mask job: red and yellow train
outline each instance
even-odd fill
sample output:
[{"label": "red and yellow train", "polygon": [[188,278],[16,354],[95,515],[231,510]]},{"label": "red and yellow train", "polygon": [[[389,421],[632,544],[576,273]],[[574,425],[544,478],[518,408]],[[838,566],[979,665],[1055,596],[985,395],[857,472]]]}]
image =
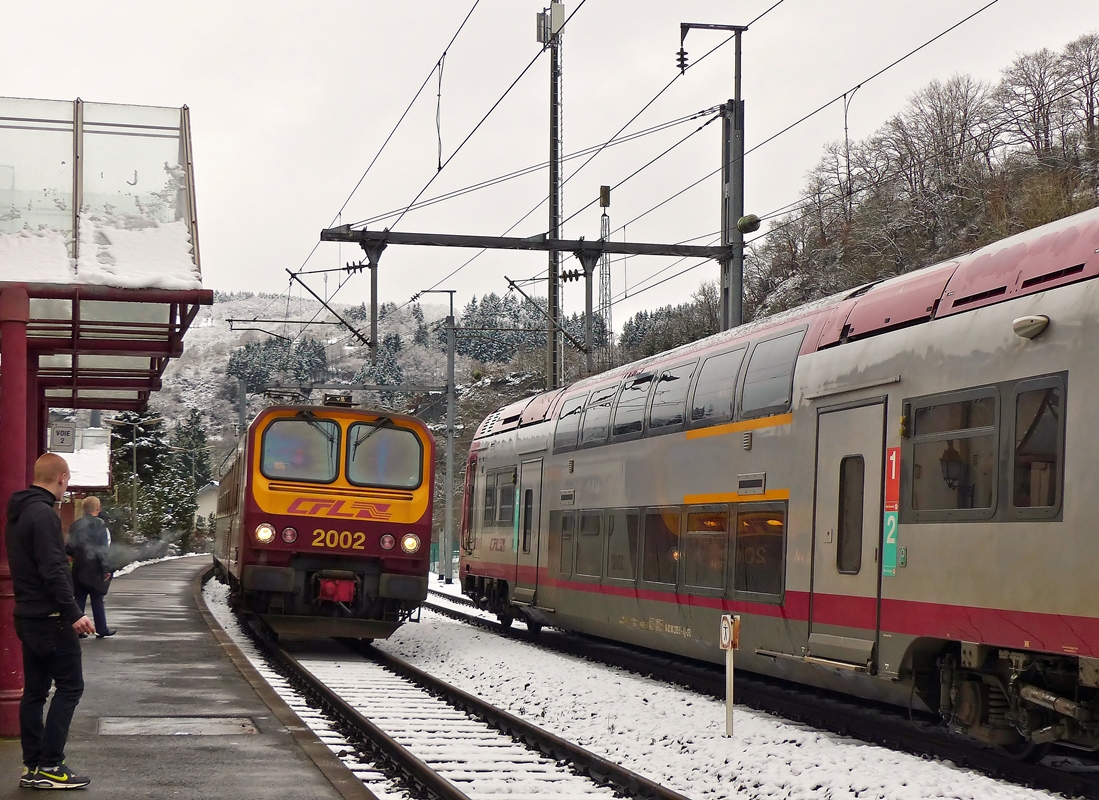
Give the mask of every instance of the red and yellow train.
[{"label": "red and yellow train", "polygon": [[275,633],[316,637],[385,638],[415,614],[426,596],[433,500],[434,440],[426,426],[413,416],[336,406],[273,406],[262,411],[253,421],[237,447],[234,460],[221,482],[216,516],[215,565],[230,584],[234,605],[259,616]]}]

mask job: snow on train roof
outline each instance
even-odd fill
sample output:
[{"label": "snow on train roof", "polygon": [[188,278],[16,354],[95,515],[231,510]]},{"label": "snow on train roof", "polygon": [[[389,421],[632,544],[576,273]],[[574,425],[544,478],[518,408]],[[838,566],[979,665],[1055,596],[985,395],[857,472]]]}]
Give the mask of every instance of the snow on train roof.
[{"label": "snow on train roof", "polygon": [[[797,323],[817,322],[806,338],[801,352],[810,352],[857,338],[883,333],[903,326],[966,311],[1099,276],[1099,207],[999,240],[967,254],[875,283],[850,289],[577,381],[564,389],[544,393],[522,402],[537,405],[542,416],[523,414],[520,426],[545,420],[561,395],[611,384],[655,366],[669,365],[707,350]],[[481,428],[475,438],[491,434],[492,428]]]}]

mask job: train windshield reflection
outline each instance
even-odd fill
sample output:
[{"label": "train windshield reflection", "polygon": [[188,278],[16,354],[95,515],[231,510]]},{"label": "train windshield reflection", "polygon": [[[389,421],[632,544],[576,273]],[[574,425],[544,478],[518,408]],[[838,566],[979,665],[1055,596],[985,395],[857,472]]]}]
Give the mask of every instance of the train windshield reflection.
[{"label": "train windshield reflection", "polygon": [[351,484],[409,489],[418,487],[422,479],[422,445],[412,430],[387,426],[388,420],[383,418],[378,424],[358,423],[351,425],[348,435],[349,451],[347,474]]},{"label": "train windshield reflection", "polygon": [[275,421],[264,431],[262,444],[261,471],[264,476],[273,479],[329,483],[336,479],[338,470],[339,426],[334,421],[314,418],[283,418]]}]

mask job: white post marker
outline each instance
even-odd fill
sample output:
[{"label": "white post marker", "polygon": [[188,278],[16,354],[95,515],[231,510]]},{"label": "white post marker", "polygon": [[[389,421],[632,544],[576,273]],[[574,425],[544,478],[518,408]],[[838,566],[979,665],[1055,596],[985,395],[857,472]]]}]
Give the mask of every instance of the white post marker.
[{"label": "white post marker", "polygon": [[726,615],[721,616],[720,631],[720,646],[726,653],[726,737],[732,737],[734,732],[733,714],[734,692],[734,653],[739,647],[740,624],[741,620],[740,615]]}]

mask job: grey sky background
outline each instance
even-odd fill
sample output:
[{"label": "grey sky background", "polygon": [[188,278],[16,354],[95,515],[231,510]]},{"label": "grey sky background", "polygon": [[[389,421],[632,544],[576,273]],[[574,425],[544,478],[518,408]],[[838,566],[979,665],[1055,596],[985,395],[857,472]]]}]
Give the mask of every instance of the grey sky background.
[{"label": "grey sky background", "polygon": [[[362,255],[349,246],[317,243],[472,5],[474,0],[212,2],[1,0],[0,95],[191,107],[204,283],[210,289],[286,292],[286,270],[334,268]],[[978,9],[989,0],[785,0],[744,34],[743,83],[749,149]],[[653,0],[587,0],[564,30],[564,152],[571,152],[607,140],[675,76],[680,21],[747,24],[775,0],[657,2]],[[1099,4],[1094,0],[1003,0],[857,92],[850,108],[851,138],[865,138],[902,107],[909,96],[930,81],[965,72],[990,83],[1020,52],[1061,47],[1081,34],[1099,29]],[[535,40],[535,13],[543,8],[541,0],[481,0],[444,60],[441,106],[444,161],[541,48]],[[543,55],[423,195],[429,197],[545,161],[548,147],[548,58]],[[407,205],[437,170],[437,74],[341,215],[343,222],[354,222]],[[746,210],[762,215],[793,202],[826,143],[843,138],[843,105],[837,103],[746,158]],[[546,196],[547,172],[543,171],[403,216],[397,230],[501,235]],[[614,191],[610,213],[612,230],[718,167],[720,122],[714,123]],[[687,72],[626,133],[717,106],[732,96],[733,47],[730,43]],[[566,217],[698,127],[695,121],[606,150],[566,184]],[[632,241],[679,241],[714,233],[719,229],[719,186],[717,176],[626,228]],[[471,258],[473,251],[393,247],[381,259],[380,299],[402,303]],[[507,288],[503,277],[530,278],[545,270],[544,254],[486,253],[440,286],[459,290],[457,302]],[[686,300],[701,280],[716,278],[717,264],[707,264],[659,287],[615,303],[615,328],[636,310]],[[613,267],[615,295],[668,265],[666,259],[634,258]],[[591,208],[566,224],[567,238],[599,236],[599,208]],[[692,63],[725,38],[721,33],[693,31],[686,41]],[[368,299],[369,281],[362,275],[351,278],[335,299],[355,303]],[[547,230],[545,204],[511,233],[527,237]],[[565,288],[565,312],[583,310],[582,283]],[[323,277],[312,276],[311,286],[323,293]],[[566,164],[566,177],[583,161]]]}]

